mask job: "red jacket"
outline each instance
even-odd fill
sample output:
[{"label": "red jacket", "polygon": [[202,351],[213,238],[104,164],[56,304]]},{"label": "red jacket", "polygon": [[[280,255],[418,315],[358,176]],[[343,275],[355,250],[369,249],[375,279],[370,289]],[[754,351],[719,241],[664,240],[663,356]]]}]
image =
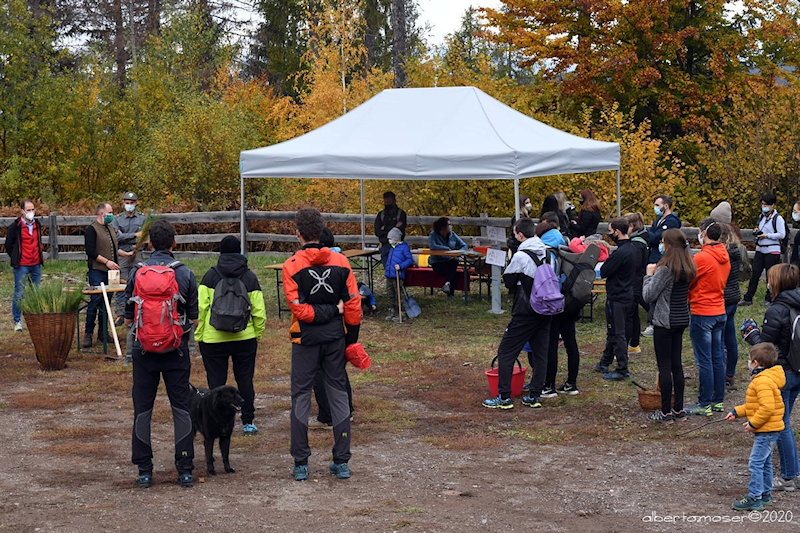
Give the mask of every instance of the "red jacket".
[{"label": "red jacket", "polygon": [[706,244],[694,257],[694,261],[697,267],[697,275],[691,283],[688,297],[690,303],[692,315],[705,316],[717,316],[725,314],[724,291],[730,271],[730,259],[726,248],[722,243]]},{"label": "red jacket", "polygon": [[[22,256],[21,243],[22,245],[22,230],[25,225],[19,216],[8,227],[6,236],[5,247],[10,259],[10,263],[13,268],[19,267]],[[34,218],[35,232],[37,236],[39,264],[43,265],[44,261],[42,247],[42,227],[38,220]]]},{"label": "red jacket", "polygon": [[[348,344],[357,342],[361,319],[361,301],[356,281],[348,260],[343,254],[333,252],[328,248],[316,243],[308,243],[283,264],[283,277],[284,291],[288,306],[292,313],[292,323],[290,327],[290,336],[293,343],[308,345],[317,345],[345,337]],[[344,301],[344,312],[342,316],[336,307],[339,300]]]}]

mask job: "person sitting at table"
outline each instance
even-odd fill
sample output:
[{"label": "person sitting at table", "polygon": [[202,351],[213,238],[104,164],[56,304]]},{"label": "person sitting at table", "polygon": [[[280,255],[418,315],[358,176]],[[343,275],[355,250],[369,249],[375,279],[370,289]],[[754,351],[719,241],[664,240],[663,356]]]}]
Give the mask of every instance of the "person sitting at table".
[{"label": "person sitting at table", "polygon": [[[433,226],[433,230],[429,235],[429,247],[431,251],[467,250],[467,245],[453,230],[448,217],[441,217],[434,222]],[[458,257],[441,255],[431,255],[428,261],[434,272],[438,273],[445,278],[445,283],[440,290],[448,295],[448,299],[452,299],[455,291],[455,282],[458,265]]]}]

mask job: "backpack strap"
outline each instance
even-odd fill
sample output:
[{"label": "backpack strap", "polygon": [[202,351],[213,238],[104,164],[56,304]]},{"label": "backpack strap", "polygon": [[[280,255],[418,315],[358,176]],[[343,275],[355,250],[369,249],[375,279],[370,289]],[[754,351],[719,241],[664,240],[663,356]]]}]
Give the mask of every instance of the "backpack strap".
[{"label": "backpack strap", "polygon": [[537,268],[541,266],[542,266],[543,262],[542,260],[538,258],[538,256],[529,250],[521,250],[525,253],[533,260],[537,267]]}]

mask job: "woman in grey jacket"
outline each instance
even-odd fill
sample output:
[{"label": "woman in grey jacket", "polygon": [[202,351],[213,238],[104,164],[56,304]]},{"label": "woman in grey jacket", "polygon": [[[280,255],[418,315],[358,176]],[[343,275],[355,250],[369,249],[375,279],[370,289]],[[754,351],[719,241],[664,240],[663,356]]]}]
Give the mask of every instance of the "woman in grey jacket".
[{"label": "woman in grey jacket", "polygon": [[[643,289],[643,299],[653,306],[654,343],[659,373],[659,383],[661,391],[662,408],[649,415],[650,419],[657,422],[668,423],[680,419],[686,419],[687,415],[683,408],[683,400],[685,384],[681,358],[682,346],[682,336],[690,321],[688,298],[689,285],[696,275],[697,270],[690,253],[687,238],[680,229],[667,229],[663,234],[659,249],[662,257],[658,264],[649,264],[644,278]],[[674,405],[670,406],[673,389],[675,396]]]}]

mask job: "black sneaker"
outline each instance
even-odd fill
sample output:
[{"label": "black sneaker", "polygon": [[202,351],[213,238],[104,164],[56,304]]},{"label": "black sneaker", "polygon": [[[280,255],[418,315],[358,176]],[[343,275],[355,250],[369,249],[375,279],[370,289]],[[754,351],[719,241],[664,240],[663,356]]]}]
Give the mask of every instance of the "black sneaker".
[{"label": "black sneaker", "polygon": [[738,307],[752,306],[753,304],[754,303],[750,300],[746,300],[744,299],[737,303]]},{"label": "black sneaker", "polygon": [[84,337],[82,344],[83,349],[84,348],[91,348],[93,344],[92,338],[92,334],[89,334]]},{"label": "black sneaker", "polygon": [[137,483],[139,488],[144,489],[150,488],[152,485],[152,471],[147,472],[139,472],[137,479]]},{"label": "black sneaker", "polygon": [[677,411],[677,412],[673,409],[671,413],[672,416],[675,421],[683,421],[688,420],[689,416],[689,414],[684,410]]},{"label": "black sneaker", "polygon": [[556,391],[558,394],[575,395],[579,394],[579,390],[576,385],[565,382],[562,386],[557,388]]},{"label": "black sneaker", "polygon": [[540,393],[540,398],[545,399],[557,397],[557,393],[554,387],[552,386],[545,386],[542,390],[541,395]]},{"label": "black sneaker", "polygon": [[193,477],[191,473],[185,473],[183,474],[179,474],[178,479],[179,482],[182,488],[193,488]]}]

